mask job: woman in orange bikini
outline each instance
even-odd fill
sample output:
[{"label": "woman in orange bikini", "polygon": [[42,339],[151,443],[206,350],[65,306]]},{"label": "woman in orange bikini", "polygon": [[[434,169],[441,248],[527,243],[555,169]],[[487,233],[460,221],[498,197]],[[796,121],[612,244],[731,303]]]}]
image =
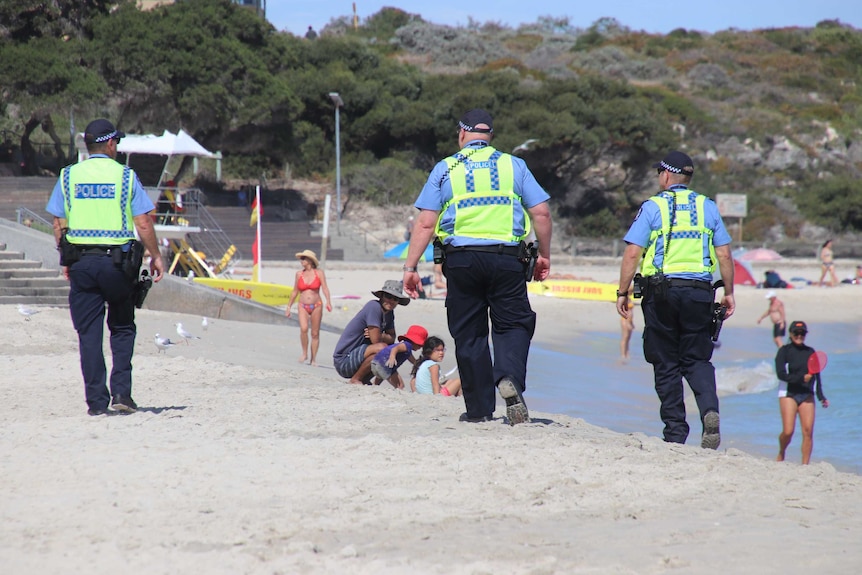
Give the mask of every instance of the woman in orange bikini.
[{"label": "woman in orange bikini", "polygon": [[311,330],[311,341],[310,362],[312,366],[317,366],[316,360],[319,344],[323,301],[320,295],[321,289],[326,299],[326,308],[328,312],[332,311],[330,292],[328,288],[323,270],[318,270],[318,260],[315,253],[309,249],[295,254],[302,266],[302,270],[297,272],[294,287],[289,299],[285,313],[286,317],[291,317],[291,306],[294,301],[298,301],[298,316],[300,327],[300,336],[302,351],[300,362],[305,363],[308,358],[309,336],[308,338],[309,323]]}]

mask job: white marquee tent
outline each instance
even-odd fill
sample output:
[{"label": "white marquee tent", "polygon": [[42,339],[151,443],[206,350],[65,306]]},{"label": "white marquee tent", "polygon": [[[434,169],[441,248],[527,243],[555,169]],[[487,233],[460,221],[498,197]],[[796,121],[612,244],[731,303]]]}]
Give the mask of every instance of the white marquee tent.
[{"label": "white marquee tent", "polygon": [[[171,157],[181,155],[208,158],[220,158],[220,154],[210,152],[185,131],[181,129],[175,134],[166,130],[159,136],[152,134],[142,135],[128,134],[120,140],[117,150],[127,156],[126,164],[132,155],[138,154],[167,156],[168,162]],[[78,152],[78,162],[87,159],[88,155],[82,132],[76,136],[76,145]]]},{"label": "white marquee tent", "polygon": [[119,141],[118,152],[129,154],[148,154],[172,156],[177,155],[187,155],[199,157],[214,158],[215,154],[207,150],[195,140],[185,131],[181,129],[177,135],[165,130],[161,136],[149,135],[128,135]]},{"label": "white marquee tent", "polygon": [[[132,155],[145,155],[166,156],[165,167],[173,156],[188,156],[220,159],[221,155],[207,150],[186,132],[180,128],[179,133],[174,134],[166,130],[159,136],[152,134],[142,135],[128,134],[120,140],[117,151],[126,155],[126,165],[129,165]],[[165,225],[156,224],[156,230],[159,238],[182,239],[189,233],[200,232],[200,227]],[[154,204],[158,202],[163,178],[166,173],[162,167],[157,186],[145,188]],[[82,132],[76,136],[76,144],[79,162],[87,159],[88,155]],[[178,189],[177,202],[181,207],[183,191]]]}]

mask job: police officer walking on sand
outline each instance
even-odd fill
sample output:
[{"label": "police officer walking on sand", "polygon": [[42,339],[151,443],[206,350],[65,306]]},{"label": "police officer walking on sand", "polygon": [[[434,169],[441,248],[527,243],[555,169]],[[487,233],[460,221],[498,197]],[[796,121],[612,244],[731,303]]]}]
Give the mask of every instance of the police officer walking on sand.
[{"label": "police officer walking on sand", "polygon": [[[527,359],[536,319],[528,301],[525,275],[529,268],[525,239],[533,226],[539,244],[533,277],[539,280],[546,278],[550,268],[550,246],[552,227],[547,195],[522,160],[501,152],[490,145],[493,134],[493,120],[488,112],[474,108],[463,115],[458,125],[458,143],[460,151],[435,165],[414,206],[420,211],[414,225],[403,277],[405,291],[415,299],[420,280],[416,267],[423,251],[435,235],[440,239],[445,258],[442,268],[448,283],[446,302],[449,331],[454,340],[466,411],[460,420],[470,422],[491,421],[496,407],[495,386],[506,403],[508,420],[511,425],[530,421],[522,394],[525,388]],[[494,352],[492,360],[489,344],[489,313]]]},{"label": "police officer walking on sand", "polygon": [[[119,140],[126,135],[103,118],[89,123],[83,137],[90,157],[86,161],[63,168],[45,210],[54,215],[53,226],[65,277],[70,281],[69,303],[72,320],[79,337],[79,349],[89,416],[106,415],[109,405],[118,412],[132,413],[138,408],[132,398],[132,358],[136,332],[134,312],[138,290],[138,276],[143,250],[135,238],[136,229],[143,245],[152,257],[150,265],[153,280],[159,282],[165,270],[150,214],[155,208],[133,170],[115,161]],[[103,337],[106,303],[112,362],[109,391],[106,386],[107,375],[103,349]]]},{"label": "police officer walking on sand", "polygon": [[[624,239],[627,244],[621,266],[616,308],[620,316],[625,317],[632,313],[627,304],[628,289],[634,278],[643,294],[642,306],[645,325],[643,339],[644,357],[654,368],[655,387],[661,403],[660,414],[664,424],[664,441],[684,444],[689,433],[685,410],[682,377],[686,379],[694,394],[703,426],[701,447],[715,449],[720,445],[719,403],[716,391],[715,371],[711,361],[713,346],[710,331],[714,302],[713,273],[717,264],[724,284],[724,293],[721,303],[726,309],[726,317],[731,317],[735,308],[733,293],[733,263],[730,246],[731,239],[712,200],[688,188],[694,169],[691,157],[674,150],[656,165],[661,192],[644,202]],[[641,277],[634,277],[640,261]]]}]

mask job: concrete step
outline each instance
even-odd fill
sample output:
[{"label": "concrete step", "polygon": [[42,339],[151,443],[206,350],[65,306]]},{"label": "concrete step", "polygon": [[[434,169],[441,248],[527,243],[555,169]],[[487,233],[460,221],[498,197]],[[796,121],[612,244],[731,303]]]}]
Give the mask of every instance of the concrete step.
[{"label": "concrete step", "polygon": [[42,216],[50,221],[50,215],[45,212],[45,207],[56,182],[56,177],[0,177],[0,217],[15,221],[17,217],[16,210],[20,207],[25,207]]},{"label": "concrete step", "polygon": [[42,264],[40,261],[37,261],[18,259],[12,260],[0,260],[0,270],[14,270],[37,269],[41,268]]},{"label": "concrete step", "polygon": [[24,260],[24,254],[20,252],[5,251],[5,245],[2,247],[0,247],[0,260]]},{"label": "concrete step", "polygon": [[35,288],[68,287],[68,280],[59,276],[54,277],[44,277],[40,278],[24,277],[0,278],[0,288]]},{"label": "concrete step", "polygon": [[69,293],[69,286],[45,287],[40,287],[36,288],[30,287],[8,287],[0,286],[0,297],[5,296],[24,296],[41,297],[45,296],[58,297],[63,297],[67,298]]},{"label": "concrete step", "polygon": [[[307,220],[283,220],[279,218],[277,209],[267,211],[266,206],[261,221],[262,253],[264,260],[292,260],[295,253],[309,249],[320,255],[320,239],[311,235],[313,225]],[[235,245],[250,259],[252,246],[256,236],[256,228],[249,225],[250,211],[243,207],[232,207],[218,206],[207,208],[220,227]],[[327,260],[344,260],[344,249],[329,248],[327,252]]]},{"label": "concrete step", "polygon": [[0,279],[17,278],[25,277],[28,278],[53,278],[58,277],[58,272],[52,269],[38,268],[27,268],[29,269],[12,268],[4,269],[0,268]]},{"label": "concrete step", "polygon": [[45,193],[50,194],[56,181],[57,177],[44,177],[40,176],[26,177],[0,176],[0,190],[6,196],[22,196],[34,193]]},{"label": "concrete step", "polygon": [[59,307],[64,308],[68,307],[68,296],[61,297],[57,296],[32,296],[10,295],[0,295],[0,305],[5,305],[9,304],[13,305],[22,304],[29,306],[42,306]]}]

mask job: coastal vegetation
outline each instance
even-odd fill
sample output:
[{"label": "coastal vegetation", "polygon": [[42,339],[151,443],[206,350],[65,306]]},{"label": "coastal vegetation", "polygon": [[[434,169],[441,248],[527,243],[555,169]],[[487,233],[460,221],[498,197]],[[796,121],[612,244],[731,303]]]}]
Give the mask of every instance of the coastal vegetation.
[{"label": "coastal vegetation", "polygon": [[[348,18],[336,18],[312,41],[275,30],[268,22],[226,0],[187,0],[142,13],[132,1],[80,0],[8,0],[0,5],[0,127],[8,136],[48,125],[57,133],[68,133],[71,120],[106,116],[129,134],[184,129],[209,149],[222,151],[227,177],[334,179],[335,117],[330,91],[341,94],[340,126],[343,190],[352,199],[379,204],[410,203],[435,162],[454,151],[456,119],[469,107],[485,107],[495,116],[495,146],[507,152],[532,139],[519,153],[552,196],[557,218],[566,233],[584,236],[619,235],[656,184],[650,164],[670,149],[682,149],[696,159],[695,189],[714,197],[722,192],[747,194],[746,239],[780,240],[858,232],[862,227],[862,192],[858,183],[862,157],[862,31],[828,19],[809,29],[729,30],[711,34],[681,28],[664,35],[632,30],[614,19],[602,19],[583,29],[566,19],[545,17],[514,29],[492,22],[453,28],[426,22],[421,16],[386,7],[354,28]],[[33,170],[54,171],[69,159],[45,148]]]}]

